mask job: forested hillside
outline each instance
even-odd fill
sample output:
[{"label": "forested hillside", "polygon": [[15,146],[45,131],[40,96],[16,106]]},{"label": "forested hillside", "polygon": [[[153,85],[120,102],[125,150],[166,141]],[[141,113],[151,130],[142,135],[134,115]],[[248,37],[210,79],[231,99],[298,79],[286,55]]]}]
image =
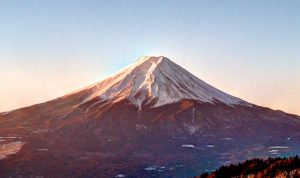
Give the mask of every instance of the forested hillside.
[{"label": "forested hillside", "polygon": [[238,178],[245,178],[243,177],[252,178],[296,178],[300,177],[300,161],[298,156],[288,158],[270,158],[266,160],[258,159],[248,160],[242,163],[235,165],[232,164],[227,166],[223,166],[218,169],[210,174],[205,173],[195,178],[233,178],[231,177]]}]

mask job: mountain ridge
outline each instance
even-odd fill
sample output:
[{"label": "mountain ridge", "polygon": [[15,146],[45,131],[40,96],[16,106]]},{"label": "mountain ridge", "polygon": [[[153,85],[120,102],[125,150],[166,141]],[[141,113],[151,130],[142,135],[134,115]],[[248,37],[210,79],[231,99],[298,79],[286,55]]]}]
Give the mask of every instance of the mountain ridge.
[{"label": "mountain ridge", "polygon": [[[99,81],[82,88],[75,90],[66,94],[53,99],[47,100],[49,101],[42,102],[19,108],[14,109],[7,111],[0,112],[0,115],[4,115],[8,113],[12,112],[19,109],[26,108],[41,104],[54,100],[67,97],[71,95],[95,88],[98,85],[107,80],[119,75],[123,72],[129,69],[132,69],[136,67],[144,62],[145,62],[150,59],[149,58],[157,62],[158,62],[161,57],[162,59],[170,62],[180,67],[180,66],[175,63],[174,63],[168,58],[164,56],[144,56],[135,61],[133,64],[131,64],[112,75],[109,76]],[[234,96],[233,97],[238,99],[239,100],[238,104],[244,104],[250,106],[257,106],[256,104],[250,103],[244,100]],[[273,109],[271,110],[287,113],[299,117],[299,115],[294,113],[289,113],[283,110],[279,109],[274,109],[267,106],[261,106],[259,107],[264,107],[268,109]],[[96,98],[96,96],[90,96],[86,98],[81,102],[77,105],[75,106],[74,107],[82,105],[90,99]],[[221,92],[231,96],[233,96],[222,91]],[[140,108],[138,109],[141,109],[141,106],[139,105],[136,106]],[[185,99],[192,99],[190,98],[182,98]],[[216,88],[212,86],[208,84],[210,86],[213,88]],[[198,99],[193,99],[196,100]],[[169,103],[164,103],[167,104]]]},{"label": "mountain ridge", "polygon": [[200,102],[209,102],[207,103],[221,102],[230,105],[236,105],[240,104],[249,106],[253,105],[238,98],[225,93],[211,86],[187,71],[180,66],[174,63],[169,59],[163,56],[155,57],[151,56],[147,56],[142,58],[132,65],[131,65],[112,76],[108,77],[90,88],[91,92],[90,96],[83,101],[84,103],[92,99],[97,98],[102,101],[105,100],[118,101],[125,98],[128,99],[141,110],[142,105],[146,105],[152,103],[152,107],[156,107],[175,102],[177,102],[183,99],[189,99],[196,100]]}]

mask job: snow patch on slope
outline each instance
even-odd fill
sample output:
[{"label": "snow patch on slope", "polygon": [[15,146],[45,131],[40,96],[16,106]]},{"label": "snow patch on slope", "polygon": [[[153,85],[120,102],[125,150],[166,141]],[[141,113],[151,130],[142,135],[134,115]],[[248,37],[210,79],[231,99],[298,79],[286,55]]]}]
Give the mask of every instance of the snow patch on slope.
[{"label": "snow patch on slope", "polygon": [[0,160],[5,158],[10,155],[15,154],[19,151],[24,144],[24,142],[18,141],[14,142],[13,142],[5,144],[1,144],[0,147]]}]

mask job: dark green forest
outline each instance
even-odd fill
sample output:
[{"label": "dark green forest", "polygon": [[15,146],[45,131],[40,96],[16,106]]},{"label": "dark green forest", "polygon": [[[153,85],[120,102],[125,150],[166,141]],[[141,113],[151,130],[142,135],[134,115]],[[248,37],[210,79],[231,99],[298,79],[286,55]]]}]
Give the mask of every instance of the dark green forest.
[{"label": "dark green forest", "polygon": [[300,161],[298,156],[287,158],[269,158],[265,160],[261,159],[256,159],[248,160],[242,163],[223,166],[218,169],[210,174],[205,173],[200,176],[196,176],[195,178],[218,178],[245,177],[262,178],[285,177],[300,177]]}]

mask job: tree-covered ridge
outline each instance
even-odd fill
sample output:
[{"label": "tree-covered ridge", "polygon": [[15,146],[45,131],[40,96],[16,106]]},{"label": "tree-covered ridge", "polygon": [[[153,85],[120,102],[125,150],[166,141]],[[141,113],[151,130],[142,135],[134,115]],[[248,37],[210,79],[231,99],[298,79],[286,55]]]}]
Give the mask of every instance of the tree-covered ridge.
[{"label": "tree-covered ridge", "polygon": [[282,178],[295,178],[300,177],[300,160],[298,156],[287,158],[270,158],[266,160],[260,159],[256,159],[248,160],[243,163],[241,163],[234,165],[232,164],[227,166],[223,166],[218,169],[210,174],[205,173],[200,176],[194,178],[233,178],[231,177],[240,178],[245,178],[243,177],[252,178],[277,178],[275,177]]}]

